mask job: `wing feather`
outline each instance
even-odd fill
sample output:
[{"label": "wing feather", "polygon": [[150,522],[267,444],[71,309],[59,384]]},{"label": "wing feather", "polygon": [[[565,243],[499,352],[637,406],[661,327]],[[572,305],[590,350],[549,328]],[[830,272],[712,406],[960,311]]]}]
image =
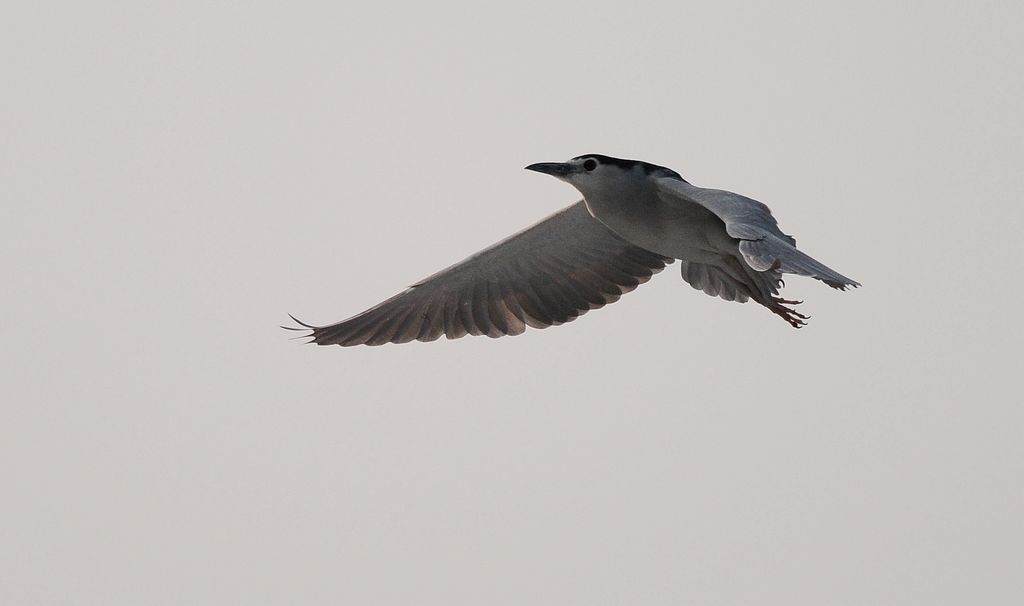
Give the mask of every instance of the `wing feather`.
[{"label": "wing feather", "polygon": [[443,335],[451,340],[468,334],[495,337],[521,334],[527,327],[542,328],[571,321],[587,311],[611,303],[660,271],[673,260],[627,243],[591,216],[581,201],[502,241],[413,285],[403,292],[348,320],[325,326],[301,325],[311,331],[312,342],[322,345],[374,345],[434,340]]}]

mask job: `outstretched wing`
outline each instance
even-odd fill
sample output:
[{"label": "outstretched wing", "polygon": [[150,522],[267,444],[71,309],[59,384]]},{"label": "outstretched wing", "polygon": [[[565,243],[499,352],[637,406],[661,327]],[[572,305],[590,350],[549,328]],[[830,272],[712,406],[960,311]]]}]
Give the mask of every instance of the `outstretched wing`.
[{"label": "outstretched wing", "polygon": [[615,301],[673,261],[627,243],[591,216],[581,201],[502,241],[414,285],[403,292],[348,320],[320,328],[295,320],[311,332],[312,342],[321,345],[372,345],[437,340],[442,334],[452,340],[469,334],[496,337],[521,334],[527,325],[538,328],[569,322],[587,311]]},{"label": "outstretched wing", "polygon": [[678,204],[696,203],[711,211],[723,221],[728,235],[739,240],[739,250],[750,267],[760,272],[775,271],[813,277],[841,290],[849,286],[856,287],[860,285],[799,250],[793,237],[782,232],[770,210],[765,204],[738,194],[722,190],[700,188],[678,179],[667,177],[658,180],[659,194],[665,201]]}]

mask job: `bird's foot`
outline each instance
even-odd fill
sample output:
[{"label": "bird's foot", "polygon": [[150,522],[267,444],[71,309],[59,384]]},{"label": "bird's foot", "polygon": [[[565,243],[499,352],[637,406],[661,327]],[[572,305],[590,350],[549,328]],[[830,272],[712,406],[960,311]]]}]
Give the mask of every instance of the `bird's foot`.
[{"label": "bird's foot", "polygon": [[778,315],[788,322],[792,326],[798,329],[806,325],[805,320],[811,319],[809,316],[802,314],[793,309],[784,306],[787,305],[799,305],[802,301],[787,300],[782,298],[772,297],[771,304],[767,306],[769,310]]}]

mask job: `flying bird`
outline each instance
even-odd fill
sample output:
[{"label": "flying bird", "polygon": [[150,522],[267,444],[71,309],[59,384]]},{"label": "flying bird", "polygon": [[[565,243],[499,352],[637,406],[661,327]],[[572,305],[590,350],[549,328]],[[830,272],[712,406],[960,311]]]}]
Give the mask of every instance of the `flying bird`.
[{"label": "flying bird", "polygon": [[809,317],[792,308],[801,302],[778,297],[783,274],[807,275],[839,290],[860,285],[797,249],[795,239],[781,231],[767,205],[736,193],[694,186],[670,168],[590,153],[562,163],[534,163],[525,169],[553,176],[575,187],[584,199],[493,245],[415,284],[395,296],[347,320],[324,326],[313,326],[290,316],[316,345],[374,345],[458,338],[468,334],[494,337],[523,334],[527,326],[541,328],[568,322],[588,311],[613,302],[676,260],[680,260],[682,279],[706,294],[741,303],[752,300],[799,329]]}]

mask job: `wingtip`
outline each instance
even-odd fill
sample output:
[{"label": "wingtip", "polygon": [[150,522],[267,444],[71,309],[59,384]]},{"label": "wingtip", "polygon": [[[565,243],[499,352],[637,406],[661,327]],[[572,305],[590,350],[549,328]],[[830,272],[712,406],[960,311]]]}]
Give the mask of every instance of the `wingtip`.
[{"label": "wingtip", "polygon": [[[319,327],[308,324],[300,320],[293,315],[289,313],[288,316],[295,322],[306,329],[314,330]],[[282,326],[282,328],[287,328],[291,330],[303,330],[303,328],[290,328]]]},{"label": "wingtip", "polygon": [[290,340],[305,339],[310,339],[303,344],[318,344],[315,332],[318,327],[311,325],[300,320],[291,314],[287,315],[295,322],[301,326],[299,327],[281,325],[280,328],[291,331],[301,332],[307,334],[301,334],[290,338]]}]

